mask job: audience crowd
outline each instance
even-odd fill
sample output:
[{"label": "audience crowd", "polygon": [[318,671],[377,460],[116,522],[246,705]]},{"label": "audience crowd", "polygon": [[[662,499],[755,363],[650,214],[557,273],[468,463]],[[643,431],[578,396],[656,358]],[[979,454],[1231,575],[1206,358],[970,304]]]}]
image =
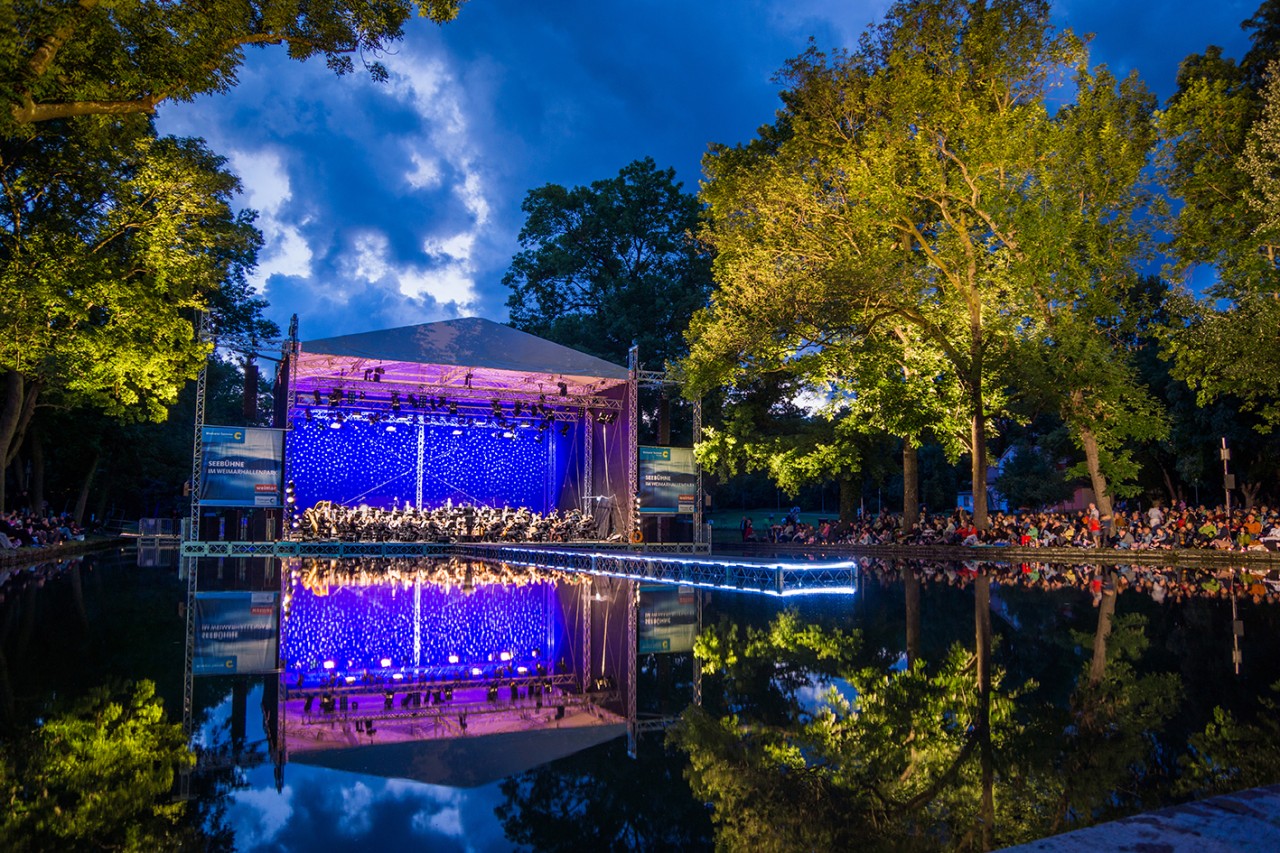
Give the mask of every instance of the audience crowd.
[{"label": "audience crowd", "polygon": [[45,516],[28,511],[15,511],[0,514],[0,551],[16,549],[24,547],[46,547],[60,544],[67,541],[83,541],[85,531],[66,513]]},{"label": "audience crowd", "polygon": [[1280,508],[1264,506],[1232,511],[1230,518],[1224,508],[1190,507],[1182,503],[1166,509],[1157,505],[1144,510],[1123,508],[1111,515],[1101,514],[1093,503],[1080,512],[992,512],[987,530],[977,530],[969,516],[960,510],[944,514],[921,513],[920,521],[905,530],[900,515],[883,514],[859,519],[845,526],[834,520],[824,520],[815,525],[801,522],[795,510],[778,523],[757,531],[748,517],[741,524],[742,540],[783,544],[936,545],[1045,547],[1090,549],[1153,550],[1192,548],[1237,551],[1280,550]]}]

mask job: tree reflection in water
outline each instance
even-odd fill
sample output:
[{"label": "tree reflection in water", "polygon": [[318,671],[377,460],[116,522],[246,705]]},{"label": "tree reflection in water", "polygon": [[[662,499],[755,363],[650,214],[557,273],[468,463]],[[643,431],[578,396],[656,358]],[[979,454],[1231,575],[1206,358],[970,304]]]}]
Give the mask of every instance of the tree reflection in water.
[{"label": "tree reflection in water", "polygon": [[[884,636],[869,644],[863,630],[807,621],[792,609],[779,614],[764,627],[744,627],[726,617],[702,633],[695,650],[704,672],[704,707],[687,709],[668,741],[688,755],[687,777],[695,796],[711,805],[717,846],[732,850],[893,849],[992,850],[1187,799],[1280,780],[1280,703],[1270,696],[1247,703],[1239,714],[1201,705],[1218,697],[1187,696],[1180,672],[1160,671],[1148,640],[1148,616],[1123,609],[1151,603],[1119,596],[1116,574],[1096,569],[1092,609],[1059,613],[1057,637],[1024,635],[1042,627],[1022,617],[1020,589],[993,584],[989,572],[957,566],[944,588],[920,582],[911,566],[895,566],[905,583],[905,664],[883,653]],[[931,625],[920,623],[933,593],[953,610],[959,586],[973,593],[973,640],[952,643],[945,653],[925,655]],[[1049,660],[1020,661],[1027,652],[1049,658],[1054,648],[1074,660],[1066,685],[1041,685],[1033,673],[1054,671]],[[821,703],[805,703],[805,686],[828,685]],[[993,589],[1001,619],[992,631]]]}]

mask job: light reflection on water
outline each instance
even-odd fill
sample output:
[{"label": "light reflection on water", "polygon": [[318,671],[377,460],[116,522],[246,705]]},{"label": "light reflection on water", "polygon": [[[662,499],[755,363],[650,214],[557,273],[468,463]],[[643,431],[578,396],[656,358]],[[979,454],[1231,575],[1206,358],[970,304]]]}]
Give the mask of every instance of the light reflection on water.
[{"label": "light reflection on water", "polygon": [[[625,757],[622,741],[608,742],[511,776],[470,787],[445,786],[288,761],[277,775],[262,707],[266,692],[259,678],[246,681],[244,737],[238,767],[221,791],[237,848],[249,850],[355,849],[426,841],[434,849],[504,850],[523,845],[550,846],[545,839],[613,831],[612,820],[630,827],[631,837],[697,848],[712,841],[705,810],[684,785],[685,756],[663,752],[661,732],[644,736],[639,763]],[[1214,702],[1245,713],[1280,675],[1280,660],[1271,652],[1280,636],[1280,608],[1244,595],[1235,603],[1243,625],[1241,675],[1236,677],[1231,661],[1235,636],[1230,599],[1220,584],[1180,574],[1171,580],[1181,594],[1157,603],[1142,571],[1096,587],[1081,572],[1059,574],[1073,582],[1054,586],[1043,581],[1058,574],[1038,569],[1006,576],[992,585],[991,604],[995,634],[994,657],[1012,683],[1036,680],[1038,701],[1065,703],[1088,660],[1103,596],[1113,591],[1117,617],[1139,616],[1148,646],[1136,661],[1138,672],[1175,673],[1182,685],[1175,721],[1178,738],[1203,727]],[[177,607],[185,589],[172,568],[132,566],[115,554],[16,574],[2,591],[3,643],[20,712],[29,696],[86,689],[108,676],[155,679],[172,715],[180,708],[183,624]],[[858,595],[780,600],[721,591],[707,592],[705,623],[764,628],[782,611],[826,632],[861,631],[858,665],[900,674],[905,670],[907,634],[902,571],[888,564],[864,575]],[[934,667],[956,642],[970,649],[974,642],[973,567],[933,564],[919,587],[918,657]],[[638,668],[639,707],[678,714],[693,696],[690,654],[644,654]],[[231,755],[232,698],[226,677],[198,680],[196,702],[202,720],[196,741],[208,754]],[[820,710],[831,685],[850,703],[858,698],[850,680],[820,661],[801,665],[794,698],[804,718]],[[576,596],[550,595],[558,634],[538,633],[570,651],[568,670],[579,672],[581,647],[571,635],[583,622]],[[557,803],[581,790],[580,783],[610,816],[591,816],[599,825],[572,827],[572,815],[556,814]],[[596,654],[618,654],[623,612],[604,607],[597,616]],[[703,682],[708,711],[716,712],[723,677],[710,674]],[[327,590],[328,603],[361,599],[362,614],[379,600]],[[230,567],[209,584],[234,584],[237,573]],[[244,574],[288,584],[288,574]],[[517,835],[535,832],[539,820],[553,836]],[[637,791],[637,778],[662,780]],[[459,589],[463,602],[479,600]],[[667,800],[654,799],[660,786]]]}]

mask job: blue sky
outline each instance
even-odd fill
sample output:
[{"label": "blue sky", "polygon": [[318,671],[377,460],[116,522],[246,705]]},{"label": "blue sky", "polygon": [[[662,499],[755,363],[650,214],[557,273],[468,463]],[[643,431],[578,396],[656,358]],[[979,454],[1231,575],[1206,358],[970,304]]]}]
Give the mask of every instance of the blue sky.
[{"label": "blue sky", "polygon": [[[696,189],[707,144],[744,142],[772,118],[778,103],[773,74],[813,38],[821,48],[851,46],[866,26],[880,18],[888,2],[817,0],[469,0],[457,21],[442,28],[420,19],[410,22],[404,39],[382,58],[392,77],[379,85],[360,72],[337,79],[319,62],[289,62],[280,48],[252,51],[233,92],[162,107],[158,122],[164,132],[203,137],[229,160],[244,183],[243,205],[259,210],[265,244],[254,279],[282,328],[296,311],[303,340],[462,316],[506,320],[504,275],[517,248],[525,192],[548,183],[580,185],[611,176],[632,160],[651,155],[661,167],[674,167],[687,190]],[[1258,7],[1251,2],[1069,0],[1055,4],[1055,20],[1081,33],[1094,33],[1092,59],[1122,74],[1135,68],[1162,99],[1171,93],[1178,62],[1214,43],[1238,58],[1248,46],[1239,24]]]}]

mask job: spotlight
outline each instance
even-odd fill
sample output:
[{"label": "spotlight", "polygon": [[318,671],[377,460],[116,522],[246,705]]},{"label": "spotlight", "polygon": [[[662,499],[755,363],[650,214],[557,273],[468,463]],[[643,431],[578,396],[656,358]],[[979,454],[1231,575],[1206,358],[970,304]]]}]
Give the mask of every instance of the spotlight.
[{"label": "spotlight", "polygon": [[560,428],[560,434],[562,437],[568,435],[570,431],[571,425],[567,423],[563,423]]},{"label": "spotlight", "polygon": [[417,408],[419,404],[418,398],[414,394],[410,393],[407,395],[407,399],[408,405],[412,408]]},{"label": "spotlight", "polygon": [[372,373],[372,368],[366,368],[363,372],[363,380],[367,382],[369,381]]},{"label": "spotlight", "polygon": [[335,668],[335,662],[331,660],[326,660],[323,664],[323,668],[327,670],[331,670]]},{"label": "spotlight", "polygon": [[313,419],[313,413],[311,408],[307,407],[304,411],[306,421],[310,423]]},{"label": "spotlight", "polygon": [[434,405],[437,407],[442,408],[446,406],[446,397],[442,395],[439,396],[436,404]]},{"label": "spotlight", "polygon": [[568,395],[568,390],[566,382],[561,381],[556,383],[559,390],[559,396],[564,397]]},{"label": "spotlight", "polygon": [[458,411],[457,401],[453,401],[448,404],[448,410],[450,415],[456,416]]},{"label": "spotlight", "polygon": [[343,391],[339,388],[330,389],[329,396],[329,404],[332,408],[342,404],[343,398]]},{"label": "spotlight", "polygon": [[513,405],[513,415],[518,418],[521,414],[523,409],[523,402],[516,400]]},{"label": "spotlight", "polygon": [[380,667],[386,668],[391,666],[391,660],[388,658],[382,658],[380,661]]},{"label": "spotlight", "polygon": [[399,413],[401,406],[399,393],[393,391],[391,394],[391,411],[394,413]]},{"label": "spotlight", "polygon": [[470,371],[464,376],[464,387],[468,388],[472,388],[472,383],[473,375]]},{"label": "spotlight", "polygon": [[312,393],[313,403],[318,406],[322,404],[322,397],[321,393],[319,389],[313,389]]},{"label": "spotlight", "polygon": [[447,659],[450,664],[456,664],[459,662],[459,658],[457,654],[450,654]]}]

